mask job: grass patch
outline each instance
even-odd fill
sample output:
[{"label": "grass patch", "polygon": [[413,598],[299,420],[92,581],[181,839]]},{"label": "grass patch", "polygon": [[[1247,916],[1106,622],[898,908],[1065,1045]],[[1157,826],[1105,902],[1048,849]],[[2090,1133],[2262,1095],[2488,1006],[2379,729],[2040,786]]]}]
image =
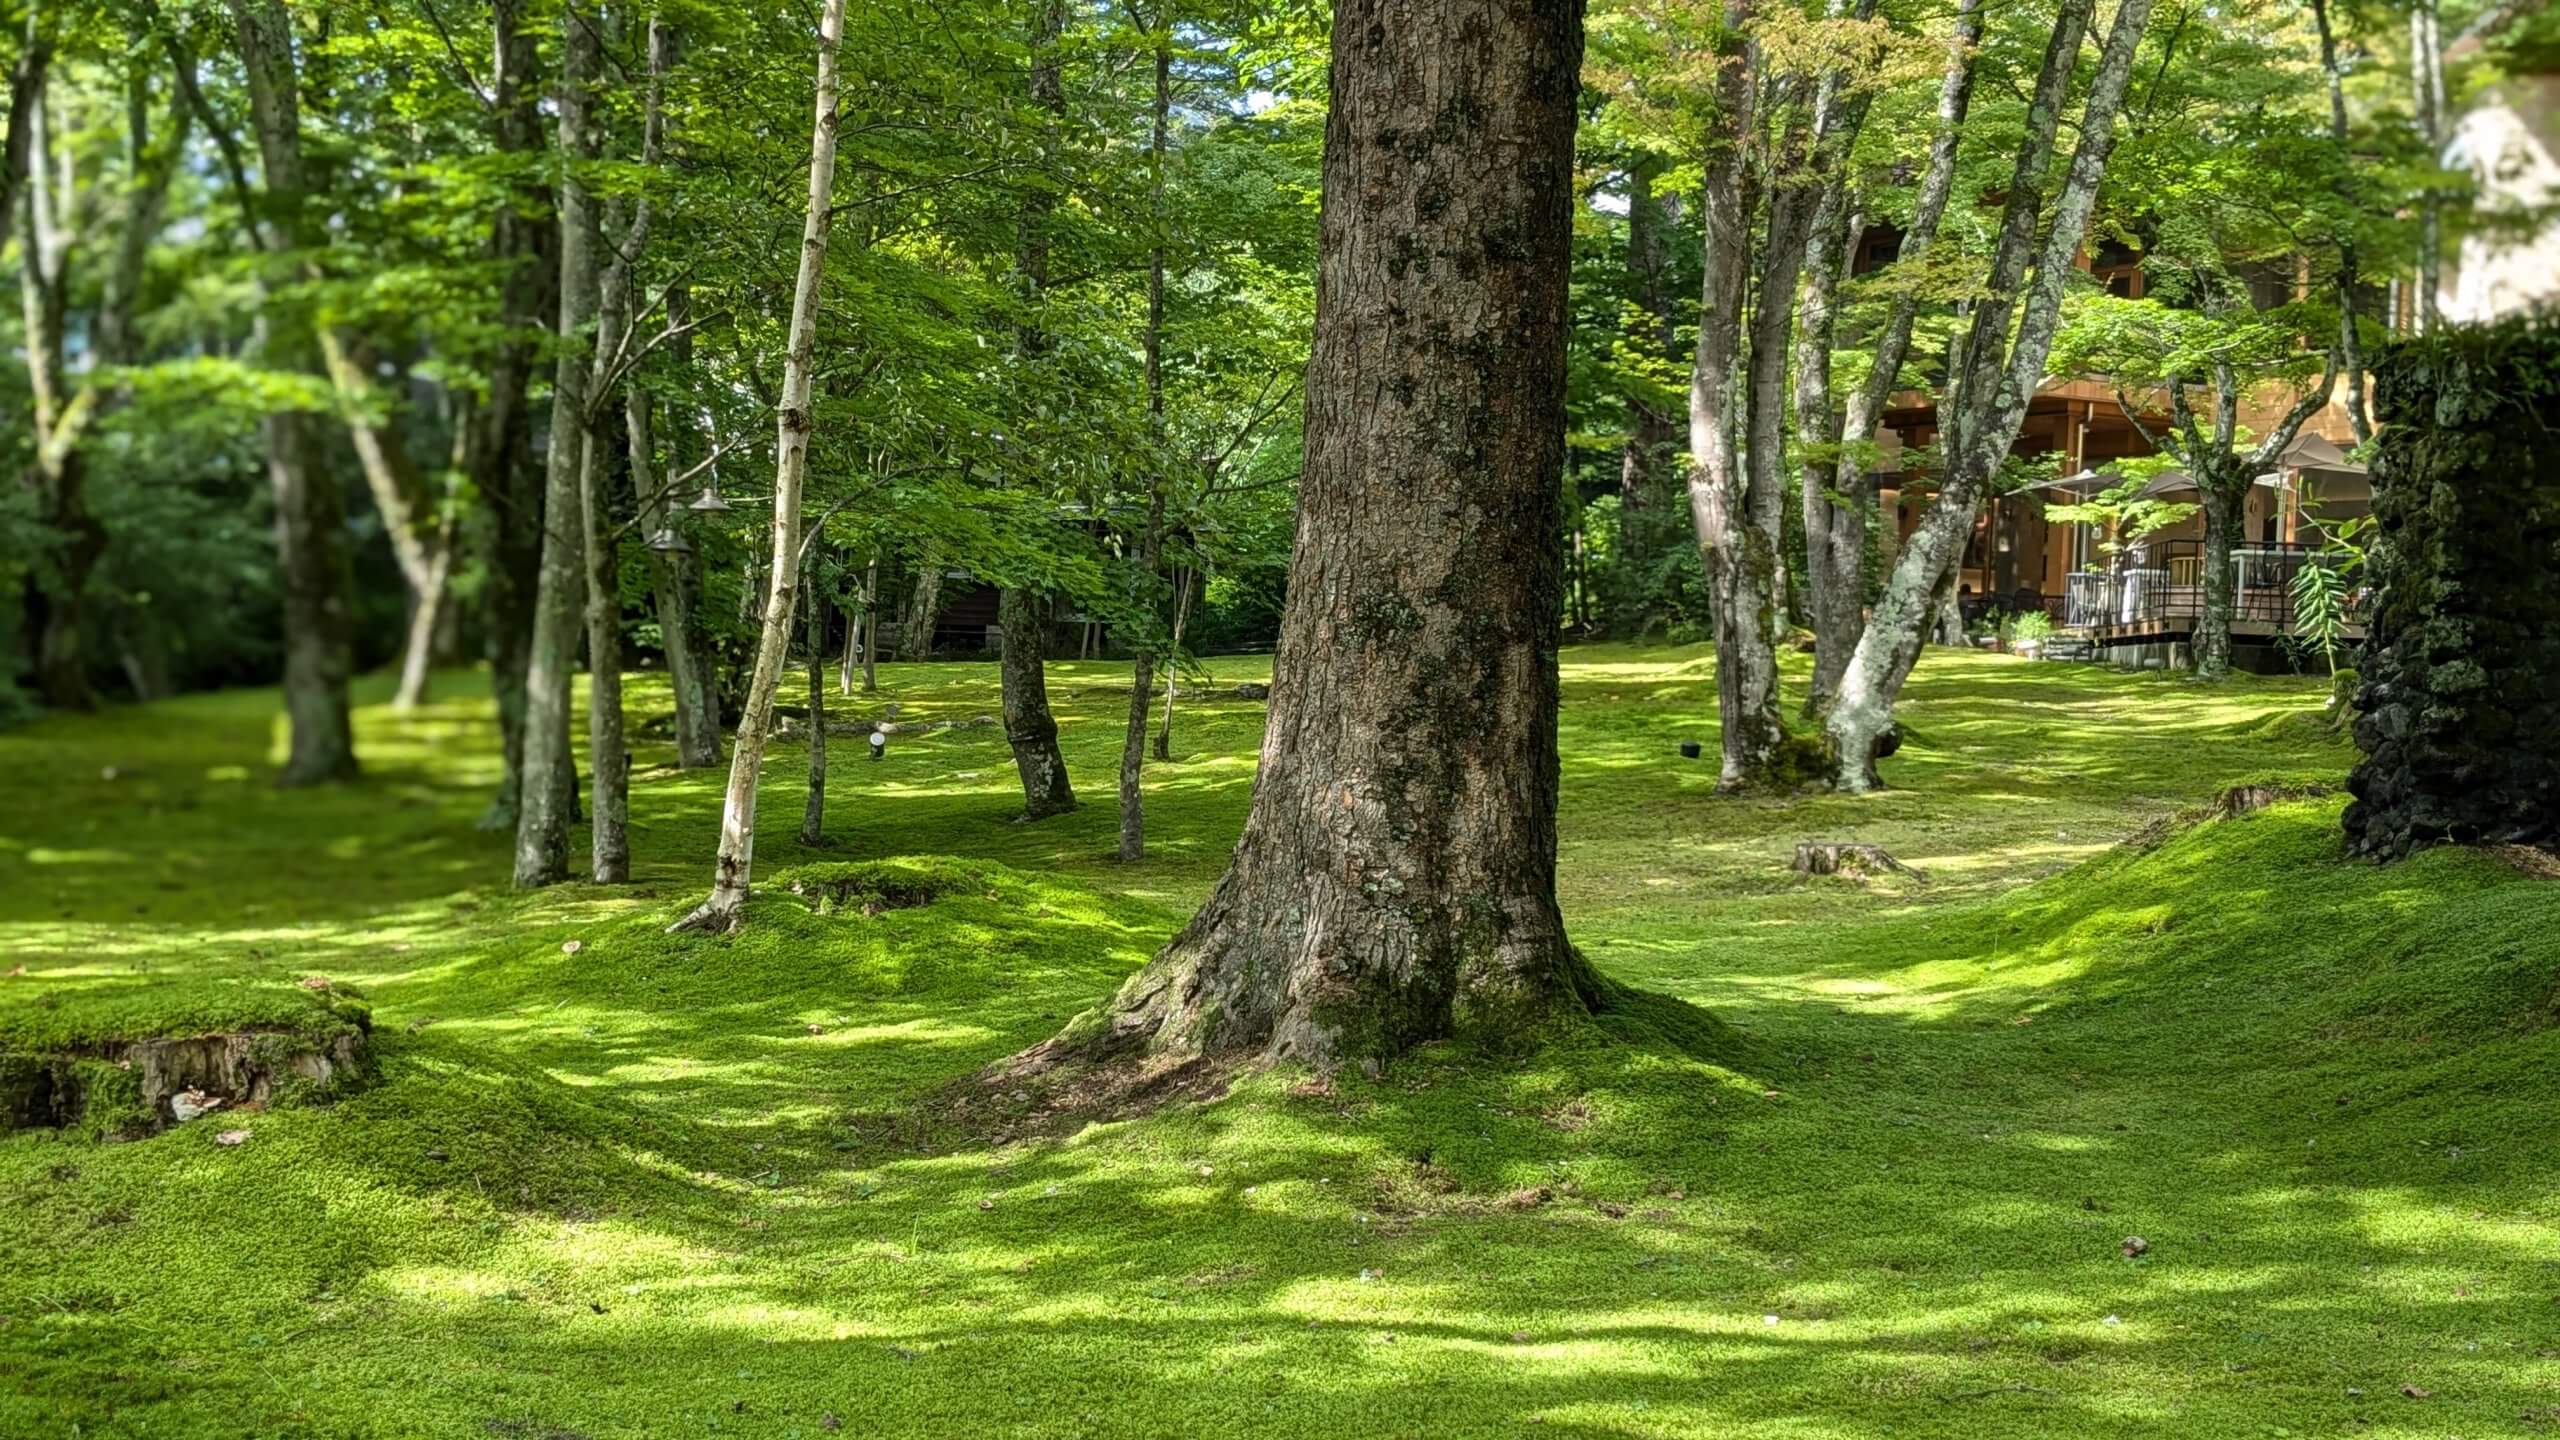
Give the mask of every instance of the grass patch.
[{"label": "grass patch", "polygon": [[[721,780],[637,747],[633,886],[509,891],[506,838],[474,830],[496,744],[485,696],[458,676],[418,715],[359,711],[368,778],[348,791],[276,793],[273,696],[208,695],[0,735],[0,782],[24,799],[0,835],[0,1005],[146,979],[228,1000],[325,974],[372,1004],[379,1083],[337,1104],[252,1115],[236,1147],[193,1125],[131,1146],[0,1137],[0,1435],[548,1436],[915,1435],[2148,1436],[2508,1434],[2560,1398],[2555,985],[2560,888],[2489,857],[2440,851],[2385,870],[2339,859],[2335,798],[2304,797],[2122,847],[2146,825],[2246,781],[2336,784],[2344,753],[2306,740],[2325,682],[2252,679],[2219,686],[1942,651],[1922,664],[1885,794],[1716,797],[1711,691],[1704,651],[1604,647],[1566,653],[1560,889],[1574,938],[1613,984],[1646,992],[1518,1057],[1433,1048],[1375,1078],[1254,1074],[1217,1099],[1052,1133],[917,1104],[1093,1005],[1170,935],[1215,878],[1242,820],[1264,706],[1227,690],[1265,672],[1227,660],[1178,719],[1174,762],[1148,767],[1149,858],[1119,865],[1108,790],[1125,708],[1107,664],[1052,667],[1081,811],[1026,827],[999,731],[926,731],[832,777],[828,851],[796,846],[800,751],[777,745],[762,806],[764,884],[734,936],[662,935],[707,886]],[[1787,871],[1796,840],[1875,842],[1930,875],[1929,886],[1805,886]],[[992,666],[882,667],[907,716],[990,709]],[[641,675],[634,710],[666,706]]]}]

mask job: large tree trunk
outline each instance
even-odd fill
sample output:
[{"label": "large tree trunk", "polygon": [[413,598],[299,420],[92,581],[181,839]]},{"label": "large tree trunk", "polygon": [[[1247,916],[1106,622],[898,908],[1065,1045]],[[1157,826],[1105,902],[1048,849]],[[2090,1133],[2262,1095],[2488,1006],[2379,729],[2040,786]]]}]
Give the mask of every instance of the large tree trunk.
[{"label": "large tree trunk", "polygon": [[[283,693],[289,728],[288,757],[278,783],[296,786],[351,778],[357,771],[349,713],[348,686],[352,668],[351,583],[343,497],[336,482],[315,463],[312,417],[296,410],[276,410],[262,420],[280,558],[284,636]],[[291,21],[281,0],[231,0],[264,176],[269,222],[263,229],[265,243],[280,256],[304,250],[310,242],[301,164],[298,99]],[[260,304],[258,348],[267,369],[318,374],[316,343],[307,320]]]},{"label": "large tree trunk", "polygon": [[577,165],[596,154],[590,90],[599,67],[599,43],[593,20],[570,9],[563,12],[563,81],[557,97],[558,148],[565,162],[559,184],[559,282],[557,342],[544,493],[541,557],[526,678],[526,717],[514,880],[520,888],[555,884],[567,878],[572,778],[571,693],[589,576],[586,503],[587,399],[591,358],[587,352],[598,296],[595,206]]},{"label": "large tree trunk", "polygon": [[671,929],[725,931],[734,927],[750,891],[757,795],[764,749],[790,644],[801,543],[802,500],[810,438],[816,320],[829,231],[836,152],[838,48],[843,28],[844,0],[825,0],[818,40],[816,94],[804,231],[787,339],[782,393],[777,413],[777,458],[769,581],[755,659],[731,757],[711,895]]},{"label": "large tree trunk", "polygon": [[[520,183],[501,204],[492,226],[489,254],[503,274],[497,319],[504,333],[491,358],[486,399],[474,411],[467,472],[482,503],[480,544],[485,565],[481,596],[489,664],[501,734],[504,767],[497,792],[479,823],[483,828],[513,833],[519,821],[528,670],[544,527],[544,486],[537,481],[531,459],[531,415],[527,394],[536,356],[535,338],[552,298],[553,274],[545,262],[546,236],[556,233],[549,213],[556,202],[550,189],[538,183]],[[541,149],[537,36],[519,25],[521,0],[496,0],[492,7],[493,56],[491,132],[492,148],[503,157],[524,157]],[[563,792],[555,802],[565,813],[575,803],[562,772]]]},{"label": "large tree trunk", "polygon": [[2045,175],[2091,7],[2086,0],[2072,0],[2052,34],[2021,139],[1988,281],[1951,372],[1961,377],[1947,414],[1954,422],[1942,446],[1947,466],[1937,497],[1908,541],[1851,658],[1826,723],[1841,788],[1860,792],[1875,786],[1874,749],[1893,724],[1893,711],[1907,670],[1898,659],[1917,638],[1931,613],[1930,597],[1960,560],[1980,501],[2017,435],[2052,343],[2064,293],[2107,163],[2133,60],[2153,0],[2122,0],[2102,51],[2081,120],[2078,142],[2040,251],[2037,244]]},{"label": "large tree trunk", "polygon": [[1023,821],[1034,821],[1074,809],[1076,803],[1057,739],[1057,728],[1045,687],[1044,651],[1049,616],[1041,598],[1019,586],[1004,587],[999,600],[999,622],[1003,636],[1000,670],[1004,727],[1024,791]]},{"label": "large tree trunk", "polygon": [[1270,717],[1250,813],[1229,869],[1195,920],[1100,1012],[1079,1019],[1027,1063],[1078,1055],[1377,1064],[1436,1038],[1517,1043],[1548,1017],[1585,1010],[1599,982],[1567,942],[1554,895],[1564,350],[1580,6],[1523,0],[1344,1],[1335,8],[1316,337],[1307,379],[1305,468]]}]

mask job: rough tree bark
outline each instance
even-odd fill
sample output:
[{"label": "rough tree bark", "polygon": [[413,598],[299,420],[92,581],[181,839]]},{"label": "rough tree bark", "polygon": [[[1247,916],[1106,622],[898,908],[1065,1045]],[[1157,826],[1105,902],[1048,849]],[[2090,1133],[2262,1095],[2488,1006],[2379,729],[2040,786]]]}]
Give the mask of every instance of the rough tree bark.
[{"label": "rough tree bark", "polygon": [[[1909,349],[1920,301],[1915,272],[1929,254],[1953,188],[1960,139],[1973,88],[1975,51],[1982,31],[1981,0],[1959,0],[1941,83],[1929,161],[1915,193],[1913,215],[1896,256],[1901,281],[1876,340],[1870,374],[1842,406],[1828,494],[1823,494],[1810,468],[1806,475],[1809,548],[1817,531],[1822,542],[1808,554],[1808,568],[1815,573],[1815,659],[1807,703],[1808,714],[1825,715],[1860,637],[1864,608],[1864,565],[1878,497],[1864,446],[1873,438]],[[1825,512],[1818,522],[1811,517],[1817,507]]]},{"label": "rough tree bark", "polygon": [[[278,782],[290,786],[345,780],[357,772],[347,697],[352,661],[351,579],[342,495],[314,458],[313,416],[294,410],[276,410],[263,417],[262,433],[274,502],[281,573],[284,640],[283,691],[289,731],[288,757]],[[279,261],[310,249],[313,239],[304,190],[293,25],[281,0],[231,0],[264,179],[262,241]],[[269,369],[319,373],[315,338],[307,321],[261,302],[256,323],[258,350]]]},{"label": "rough tree bark", "polygon": [[1599,980],[1567,942],[1554,895],[1564,351],[1580,5],[1526,0],[1342,0],[1334,17],[1316,334],[1306,390],[1305,465],[1270,719],[1249,817],[1228,871],[1193,922],[1110,1002],[1021,1060],[1030,1069],[1068,1058],[1377,1065],[1435,1038],[1514,1043],[1551,1015],[1582,1012],[1599,998]]},{"label": "rough tree bark", "polygon": [[526,675],[526,709],[520,815],[516,835],[514,882],[519,888],[551,885],[566,879],[571,815],[566,800],[572,796],[571,692],[587,586],[586,415],[591,357],[587,352],[598,300],[595,204],[578,167],[596,155],[591,89],[601,62],[594,20],[563,7],[562,83],[556,97],[558,147],[564,162],[558,188],[559,256],[557,343],[544,494],[541,554]]},{"label": "rough tree bark", "polygon": [[828,238],[836,154],[838,52],[846,0],[826,0],[820,23],[806,218],[787,339],[782,393],[777,414],[777,459],[769,580],[755,658],[733,748],[711,895],[670,929],[723,932],[734,927],[750,891],[757,793],[763,754],[790,643],[800,556],[802,499],[810,440],[816,320]]},{"label": "rough tree bark", "polygon": [[[1023,821],[1035,821],[1074,809],[1076,803],[1057,737],[1057,728],[1045,687],[1045,644],[1049,607],[1044,598],[1017,586],[1006,586],[999,599],[999,621],[1004,637],[1000,668],[1004,723],[1024,792]],[[1047,288],[1051,243],[1049,228],[1055,202],[1050,190],[1034,185],[1023,199],[1016,266],[1027,316],[1017,331],[1017,353],[1033,361],[1049,349],[1038,312]],[[1067,106],[1058,44],[1066,21],[1064,0],[1042,0],[1034,11],[1029,86],[1033,106],[1043,112],[1052,131],[1062,128]]]},{"label": "rough tree bark", "polygon": [[2078,141],[2041,248],[2037,245],[2045,178],[2069,85],[2094,7],[2086,0],[2069,0],[2056,24],[2028,109],[1989,276],[1951,370],[1956,383],[1944,412],[1946,469],[1938,495],[1906,544],[1845,670],[1826,722],[1840,787],[1857,793],[1876,787],[1875,747],[1893,726],[1893,708],[1908,672],[1900,659],[1931,616],[1931,598],[1960,561],[1976,508],[2018,433],[2053,340],[2067,277],[2072,273],[2112,146],[2136,50],[2153,0],[2123,0],[2104,44],[2080,122]]}]

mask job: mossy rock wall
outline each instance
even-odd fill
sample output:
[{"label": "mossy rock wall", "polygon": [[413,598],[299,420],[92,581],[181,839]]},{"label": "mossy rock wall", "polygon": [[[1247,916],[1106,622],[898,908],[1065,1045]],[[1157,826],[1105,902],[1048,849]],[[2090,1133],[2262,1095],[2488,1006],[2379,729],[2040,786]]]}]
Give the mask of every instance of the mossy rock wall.
[{"label": "mossy rock wall", "polygon": [[2373,470],[2377,598],[2360,671],[2353,734],[2364,757],[2353,771],[2344,823],[2351,852],[2384,860],[2439,843],[2560,843],[2560,432],[2560,323],[2517,320],[2490,327],[2463,327],[2393,347],[2375,368],[2376,414],[2383,424]]}]

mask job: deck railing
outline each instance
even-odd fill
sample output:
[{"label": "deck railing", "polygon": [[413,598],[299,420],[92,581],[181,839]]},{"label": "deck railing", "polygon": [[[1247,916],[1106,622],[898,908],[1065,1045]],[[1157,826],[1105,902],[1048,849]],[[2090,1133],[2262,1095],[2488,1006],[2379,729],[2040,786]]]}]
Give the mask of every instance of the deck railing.
[{"label": "deck railing", "polygon": [[[2064,624],[2077,627],[2112,628],[2200,618],[2205,611],[2204,554],[2200,540],[2157,541],[2128,550],[2108,571],[2076,573],[2067,578]],[[2334,552],[2301,544],[2253,543],[2233,547],[2233,621],[2263,624],[2285,632],[2295,623],[2293,586],[2298,572],[2308,565],[2335,565]],[[2360,599],[2350,601],[2351,617],[2360,609]]]}]

